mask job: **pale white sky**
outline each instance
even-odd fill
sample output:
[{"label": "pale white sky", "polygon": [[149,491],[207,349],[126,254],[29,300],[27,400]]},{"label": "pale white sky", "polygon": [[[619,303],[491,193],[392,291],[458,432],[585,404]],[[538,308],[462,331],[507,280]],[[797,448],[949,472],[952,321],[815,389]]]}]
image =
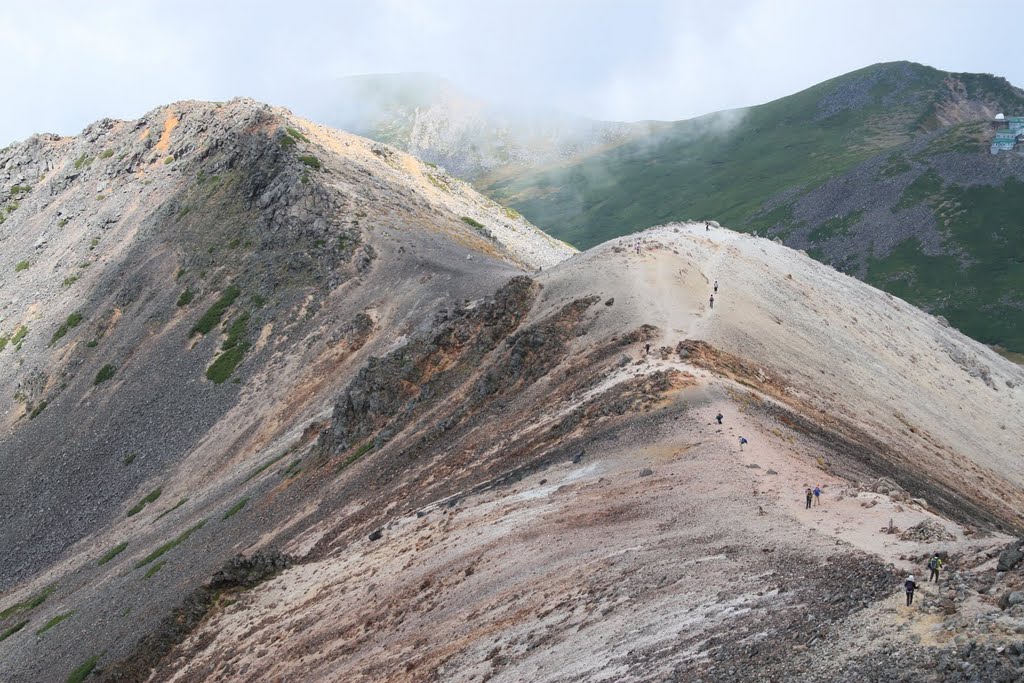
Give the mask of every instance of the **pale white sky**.
[{"label": "pale white sky", "polygon": [[472,94],[611,120],[676,119],[769,101],[871,63],[906,59],[953,71],[990,72],[1024,86],[1024,48],[1019,21],[996,21],[1000,6],[947,0],[693,0],[367,0],[332,2],[246,0],[106,1],[0,0],[0,45],[6,58],[0,98],[0,146],[36,132],[78,133],[87,123],[105,116],[131,119],[160,104],[185,98],[222,100],[241,94],[281,104],[296,83],[315,83],[359,73],[430,71],[446,77]]}]

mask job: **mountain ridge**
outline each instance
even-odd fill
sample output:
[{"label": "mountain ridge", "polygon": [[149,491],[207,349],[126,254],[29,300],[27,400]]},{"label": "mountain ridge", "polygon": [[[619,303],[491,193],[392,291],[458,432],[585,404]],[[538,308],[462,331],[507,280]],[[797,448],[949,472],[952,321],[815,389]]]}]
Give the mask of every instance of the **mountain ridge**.
[{"label": "mountain ridge", "polygon": [[[332,130],[250,100],[163,106],[133,122],[99,121],[74,139],[36,139],[0,156],[6,218],[0,228],[0,352],[1,514],[0,678],[16,682],[97,676],[108,681],[307,680],[602,680],[611,671],[638,680],[735,680],[737,663],[751,679],[814,681],[823,675],[885,680],[928,660],[945,672],[969,665],[991,680],[1011,680],[1024,655],[1016,646],[1024,615],[1006,596],[1024,588],[1022,568],[996,573],[996,558],[1024,528],[1020,459],[1012,446],[1024,437],[1024,371],[918,309],[773,241],[698,223],[666,225],[577,253],[450,175],[380,143]],[[952,563],[939,589],[922,589],[919,612],[895,607],[901,576],[937,549]],[[821,484],[826,507],[804,511],[801,490]],[[802,604],[821,605],[812,628]],[[922,643],[913,634],[939,624]]]}]

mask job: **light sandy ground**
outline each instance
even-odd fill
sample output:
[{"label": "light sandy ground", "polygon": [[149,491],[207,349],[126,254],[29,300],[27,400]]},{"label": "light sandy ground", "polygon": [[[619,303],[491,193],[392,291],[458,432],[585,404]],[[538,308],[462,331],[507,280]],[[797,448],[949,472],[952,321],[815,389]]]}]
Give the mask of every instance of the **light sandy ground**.
[{"label": "light sandy ground", "polygon": [[[809,566],[850,544],[899,564],[898,556],[928,547],[879,533],[891,515],[904,527],[934,516],[916,508],[895,512],[889,499],[866,511],[859,498],[833,499],[844,483],[823,473],[798,433],[772,434],[770,425],[744,413],[729,399],[703,401],[704,388],[679,397],[699,404],[699,411],[655,439],[643,432],[623,434],[575,465],[566,464],[528,478],[513,488],[473,497],[453,508],[435,507],[422,516],[396,517],[379,542],[361,541],[341,556],[296,567],[225,610],[194,638],[174,665],[173,680],[329,680],[562,681],[647,680],[677,663],[702,659],[707,638],[737,628],[745,614],[814,609],[775,591],[769,556],[790,552],[804,556]],[[873,609],[872,626],[905,623],[909,618],[896,598]],[[815,482],[825,484],[825,503],[808,511],[803,509],[802,488]],[[641,649],[660,653],[650,666],[639,670],[626,663]],[[734,436],[747,434],[751,444],[740,453]],[[721,428],[711,422],[718,409],[727,415]],[[836,575],[835,585],[849,589],[844,576]],[[722,393],[722,387],[712,382],[709,395]],[[994,546],[1006,541],[995,536],[984,543]],[[966,544],[944,543],[950,551]],[[646,466],[655,474],[638,476]]]},{"label": "light sandy ground", "polygon": [[[1017,526],[1024,524],[1024,460],[1018,447],[1024,438],[1024,370],[916,308],[772,241],[717,228],[705,232],[703,223],[657,227],[641,233],[644,247],[639,257],[631,251],[632,236],[609,242],[574,258],[548,274],[546,296],[552,305],[594,290],[617,302],[591,333],[598,336],[646,322],[662,329],[662,343],[671,346],[686,338],[702,339],[763,369],[783,382],[782,391],[827,418],[854,425],[941,481],[958,486],[992,506],[1012,509]],[[712,283],[717,279],[721,283],[714,310],[707,308]]]},{"label": "light sandy ground", "polygon": [[490,235],[489,239],[497,243],[522,265],[532,270],[551,268],[577,252],[573,247],[548,235],[531,224],[519,214],[481,196],[471,186],[440,168],[425,163],[412,156],[380,143],[304,120],[296,120],[297,124],[318,144],[346,159],[362,163],[375,174],[384,177],[411,191],[409,201],[422,202],[424,197],[435,207],[442,207],[461,219],[470,219],[481,225]]},{"label": "light sandy ground", "polygon": [[[647,230],[641,255],[629,251],[630,237],[579,256],[544,275],[542,301],[531,315],[536,320],[572,300],[595,292],[613,303],[602,310],[579,346],[648,323],[661,330],[655,349],[695,337],[757,365],[767,377],[786,378],[778,393],[751,400],[750,388],[670,354],[646,356],[640,349],[595,392],[634,376],[672,367],[694,374],[697,384],[676,394],[672,405],[684,409],[671,423],[634,421],[588,452],[582,463],[558,465],[516,485],[391,520],[379,542],[363,539],[333,556],[296,567],[223,610],[185,644],[154,680],[518,681],[651,681],[711,656],[721,638],[768,639],[781,615],[814,615],[818,607],[779,587],[794,576],[786,558],[805,558],[808,571],[837,554],[861,551],[904,572],[924,573],[921,564],[902,559],[938,549],[980,558],[1007,541],[1005,535],[975,537],[921,505],[855,491],[852,483],[830,473],[834,454],[800,430],[768,417],[763,406],[787,399],[867,431],[905,453],[907,472],[926,472],[970,491],[995,490],[1014,516],[1022,513],[1020,457],[1005,446],[1022,433],[1019,369],[915,309],[768,241],[692,225]],[[895,578],[891,595],[840,627],[864,650],[884,642],[948,642],[940,617],[904,608]],[[942,523],[958,540],[938,544],[910,542],[882,531],[891,522],[902,530],[927,519]],[[857,587],[850,576],[837,574],[826,582],[841,594]],[[822,485],[822,505],[804,509],[803,491]],[[722,284],[713,312],[705,302],[715,278]],[[305,538],[287,549],[300,555],[310,544]],[[993,605],[978,601],[963,609],[994,610]],[[1000,415],[996,429],[987,417]],[[738,437],[750,440],[741,452]]]}]

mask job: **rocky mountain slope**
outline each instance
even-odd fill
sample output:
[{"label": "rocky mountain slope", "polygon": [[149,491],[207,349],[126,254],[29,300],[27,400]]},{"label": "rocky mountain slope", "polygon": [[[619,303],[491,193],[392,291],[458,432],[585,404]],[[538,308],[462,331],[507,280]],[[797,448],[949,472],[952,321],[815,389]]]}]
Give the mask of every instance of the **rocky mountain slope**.
[{"label": "rocky mountain slope", "polygon": [[[627,238],[578,254],[439,171],[388,147],[311,124],[280,110],[242,100],[223,104],[177,103],[134,122],[100,121],[77,138],[37,137],[0,154],[5,183],[28,186],[0,229],[0,330],[10,334],[0,356],[2,523],[0,530],[0,681],[281,680],[819,680],[822,675],[860,680],[1015,680],[1024,662],[1024,571],[1006,534],[1024,532],[1024,469],[1013,447],[1024,435],[1023,370],[914,307],[771,241],[702,225],[671,225],[644,232],[639,254]],[[948,571],[908,609],[900,606],[900,577],[933,550],[945,553]],[[824,505],[804,511],[803,489],[823,485]],[[707,301],[714,280],[722,284],[712,310]]]},{"label": "rocky mountain slope", "polygon": [[630,136],[649,132],[659,124],[634,124],[596,121],[551,111],[513,110],[468,95],[446,80],[431,74],[378,74],[352,77],[293,93],[287,100],[296,110],[312,119],[393,145],[424,160],[441,166],[459,177],[469,180],[500,170],[519,167],[532,168],[575,158],[586,152],[622,142]]},{"label": "rocky mountain slope", "polygon": [[1024,352],[1024,319],[1020,297],[1024,273],[1016,257],[1024,229],[1024,158],[1017,154],[990,155],[991,120],[997,112],[1024,112],[1024,93],[1001,78],[983,74],[950,73],[911,63],[899,62],[868,67],[761,106],[684,121],[579,159],[527,172],[500,173],[476,183],[485,194],[514,207],[549,232],[584,248],[622,234],[675,219],[713,217],[740,230],[766,232],[829,263],[946,318],[974,338]]}]

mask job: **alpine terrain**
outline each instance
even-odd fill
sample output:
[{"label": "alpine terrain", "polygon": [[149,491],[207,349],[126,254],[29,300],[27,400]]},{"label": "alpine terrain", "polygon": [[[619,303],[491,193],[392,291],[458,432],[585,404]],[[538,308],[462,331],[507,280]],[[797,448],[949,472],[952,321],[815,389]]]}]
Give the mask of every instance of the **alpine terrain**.
[{"label": "alpine terrain", "polygon": [[[242,99],[225,103],[177,102],[132,121],[99,120],[74,138],[39,135],[0,152],[0,519],[0,677],[1,681],[818,681],[823,680],[1018,681],[1024,656],[1024,370],[929,313],[774,241],[702,222],[671,222],[576,252],[446,172],[384,144],[314,124],[281,109]],[[917,595],[908,607],[902,589],[908,572],[917,576]],[[945,562],[935,582],[928,582],[927,560],[937,554]]]},{"label": "alpine terrain", "polygon": [[[466,109],[441,104],[469,98],[413,98],[409,93],[427,93],[426,78],[403,77],[405,97],[387,97],[389,106],[355,110],[343,103],[363,101],[356,96],[311,108],[313,118],[335,121],[342,110],[367,135],[401,147],[471,180],[481,192],[518,211],[552,234],[583,249],[634,231],[676,220],[714,218],[740,231],[767,234],[946,319],[969,335],[990,345],[1024,353],[1024,266],[1018,257],[1024,248],[1024,160],[1019,152],[990,154],[996,114],[1024,115],[1024,92],[996,75],[945,72],[908,61],[869,66],[767,104],[672,123],[591,124],[620,134],[603,136],[600,144],[548,146],[557,155],[523,154],[514,159],[491,155],[487,164],[473,162],[491,137],[485,127],[454,142],[431,134],[430,112],[446,111],[454,121]],[[397,92],[370,78],[376,93]],[[492,105],[487,121],[500,120]]]}]

